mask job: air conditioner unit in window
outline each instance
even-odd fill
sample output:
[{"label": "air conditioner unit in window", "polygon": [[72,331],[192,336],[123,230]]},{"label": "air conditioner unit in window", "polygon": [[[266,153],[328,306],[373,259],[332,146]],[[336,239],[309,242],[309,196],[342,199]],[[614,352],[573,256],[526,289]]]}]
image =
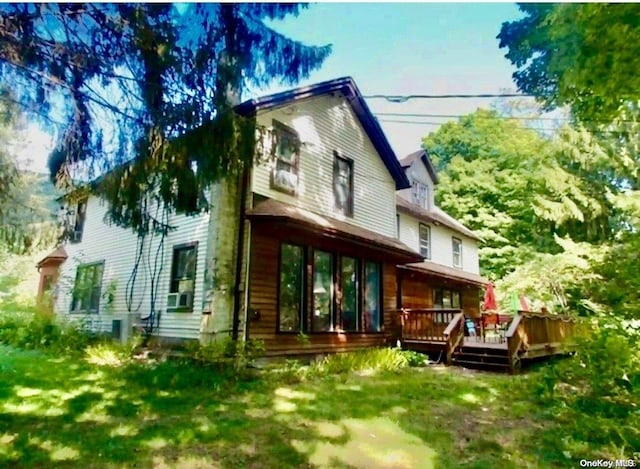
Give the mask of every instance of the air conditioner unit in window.
[{"label": "air conditioner unit in window", "polygon": [[184,308],[191,308],[193,305],[193,292],[182,292],[180,293],[170,293],[167,298],[167,309]]}]

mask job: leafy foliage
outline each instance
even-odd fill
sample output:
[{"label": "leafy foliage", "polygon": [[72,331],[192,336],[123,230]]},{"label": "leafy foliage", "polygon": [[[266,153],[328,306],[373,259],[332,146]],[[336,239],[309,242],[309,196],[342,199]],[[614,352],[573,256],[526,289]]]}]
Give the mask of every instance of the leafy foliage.
[{"label": "leafy foliage", "polygon": [[608,161],[604,150],[579,132],[565,128],[556,139],[547,139],[516,121],[504,119],[494,111],[479,110],[453,123],[447,123],[424,139],[424,146],[429,152],[441,175],[436,198],[440,206],[479,234],[483,241],[480,251],[481,264],[486,272],[500,278],[538,253],[556,254],[562,251],[555,236],[566,237],[582,242],[599,242],[609,239],[613,231],[610,220],[616,210],[605,196],[609,181],[604,178],[586,178],[607,165]]},{"label": "leafy foliage", "polygon": [[[40,116],[43,123],[59,127],[60,140],[50,159],[51,174],[65,187],[109,171],[109,177],[101,180],[99,193],[109,201],[109,218],[115,223],[142,232],[167,229],[166,223],[147,210],[147,205],[154,202],[176,211],[192,214],[208,208],[204,193],[211,183],[240,172],[254,158],[255,124],[253,118],[237,116],[232,109],[236,99],[250,87],[264,86],[274,80],[291,85],[320,66],[330,52],[330,46],[311,47],[283,36],[267,25],[267,21],[298,15],[303,7],[297,4],[193,4],[177,7],[172,4],[4,4],[0,9],[3,20],[0,26],[0,72],[3,80],[12,82],[16,94],[15,101],[27,111]],[[148,193],[154,193],[154,200],[148,201]]]},{"label": "leafy foliage", "polygon": [[513,76],[520,90],[534,95],[542,100],[549,109],[568,104],[577,118],[583,121],[609,122],[626,103],[636,103],[640,97],[640,79],[635,71],[640,67],[640,23],[638,19],[640,8],[638,4],[591,3],[587,4],[543,4],[523,3],[518,6],[525,16],[521,19],[503,23],[499,36],[500,46],[508,49],[506,56],[518,69]]}]

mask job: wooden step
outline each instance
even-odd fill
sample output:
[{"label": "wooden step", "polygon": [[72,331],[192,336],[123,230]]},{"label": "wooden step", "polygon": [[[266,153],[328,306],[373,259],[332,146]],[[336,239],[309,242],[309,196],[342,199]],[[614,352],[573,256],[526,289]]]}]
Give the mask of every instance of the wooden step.
[{"label": "wooden step", "polygon": [[481,369],[494,369],[507,370],[510,368],[509,363],[499,363],[481,362],[465,360],[458,359],[454,359],[452,364],[456,366],[461,366],[466,368]]}]

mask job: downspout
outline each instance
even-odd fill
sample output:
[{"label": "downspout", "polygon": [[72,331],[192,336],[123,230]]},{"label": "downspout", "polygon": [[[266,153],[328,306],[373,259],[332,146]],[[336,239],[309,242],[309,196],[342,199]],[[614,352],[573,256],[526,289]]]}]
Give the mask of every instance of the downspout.
[{"label": "downspout", "polygon": [[232,330],[232,340],[236,341],[239,337],[241,295],[242,273],[242,269],[244,256],[245,240],[245,216],[250,167],[247,165],[242,169],[240,203],[238,237],[235,276],[234,303],[233,307]]}]

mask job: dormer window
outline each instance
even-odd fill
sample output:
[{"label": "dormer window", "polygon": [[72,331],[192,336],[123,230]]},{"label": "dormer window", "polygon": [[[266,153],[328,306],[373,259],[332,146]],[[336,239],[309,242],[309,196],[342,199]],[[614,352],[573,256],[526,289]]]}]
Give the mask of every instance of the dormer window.
[{"label": "dormer window", "polygon": [[426,184],[413,180],[412,183],[412,202],[417,205],[423,208],[428,208],[428,187]]},{"label": "dormer window", "polygon": [[297,191],[299,174],[300,142],[298,135],[294,130],[278,121],[273,121],[273,155],[275,163],[273,169],[271,181],[272,188],[294,195]]}]

